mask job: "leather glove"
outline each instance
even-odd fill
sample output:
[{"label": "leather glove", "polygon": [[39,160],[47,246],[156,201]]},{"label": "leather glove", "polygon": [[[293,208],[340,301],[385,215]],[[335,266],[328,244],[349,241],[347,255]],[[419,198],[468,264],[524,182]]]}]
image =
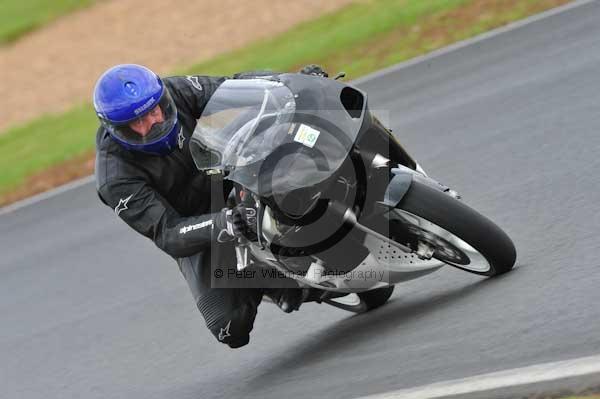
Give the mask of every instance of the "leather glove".
[{"label": "leather glove", "polygon": [[[237,206],[231,209],[229,208],[223,208],[214,220],[216,228],[220,231],[218,238],[219,241],[228,241],[232,239],[244,237],[249,240],[252,241],[256,240],[256,233],[254,230],[254,226],[256,222],[256,210],[253,208],[249,208],[239,203]],[[223,235],[227,234],[229,240]]]},{"label": "leather glove", "polygon": [[314,64],[309,64],[302,68],[299,72],[299,73],[309,75],[319,76],[327,78],[329,76],[327,72],[323,70],[321,66]]}]

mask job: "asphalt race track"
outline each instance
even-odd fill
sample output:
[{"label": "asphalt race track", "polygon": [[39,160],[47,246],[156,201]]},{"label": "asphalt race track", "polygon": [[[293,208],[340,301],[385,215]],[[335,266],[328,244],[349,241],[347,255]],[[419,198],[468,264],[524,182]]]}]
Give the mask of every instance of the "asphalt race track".
[{"label": "asphalt race track", "polygon": [[595,1],[456,50],[382,75],[361,85],[370,93],[370,105],[384,118],[389,115],[395,133],[428,173],[461,193],[465,201],[506,229],[519,250],[516,270],[500,278],[487,280],[449,267],[422,279],[398,287],[388,306],[359,317],[324,305],[308,304],[289,316],[270,304],[261,305],[250,345],[236,351],[219,344],[206,329],[175,263],[146,240],[138,236],[97,200],[92,183],[0,216],[0,396],[7,398],[138,398],[149,399],[353,397],[540,363],[600,354],[600,107],[600,1]]}]

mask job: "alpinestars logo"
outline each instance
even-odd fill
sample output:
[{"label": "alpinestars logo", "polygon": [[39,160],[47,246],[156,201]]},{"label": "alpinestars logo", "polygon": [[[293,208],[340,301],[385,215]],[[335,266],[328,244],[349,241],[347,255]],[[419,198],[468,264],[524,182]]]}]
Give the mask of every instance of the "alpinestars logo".
[{"label": "alpinestars logo", "polygon": [[224,328],[221,328],[219,333],[218,335],[218,339],[219,341],[223,341],[226,338],[231,336],[230,331],[231,319]]},{"label": "alpinestars logo", "polygon": [[117,216],[120,215],[121,212],[127,209],[129,209],[127,205],[129,200],[132,198],[133,194],[124,199],[120,199],[118,204],[114,209],[115,212]]},{"label": "alpinestars logo", "polygon": [[191,83],[197,90],[202,91],[203,91],[203,88],[197,76],[187,76],[186,79],[191,82]]},{"label": "alpinestars logo", "polygon": [[180,227],[179,233],[182,234],[186,234],[187,232],[196,230],[200,229],[204,227],[211,226],[212,226],[214,221],[210,220],[198,224],[185,226],[181,228]]}]

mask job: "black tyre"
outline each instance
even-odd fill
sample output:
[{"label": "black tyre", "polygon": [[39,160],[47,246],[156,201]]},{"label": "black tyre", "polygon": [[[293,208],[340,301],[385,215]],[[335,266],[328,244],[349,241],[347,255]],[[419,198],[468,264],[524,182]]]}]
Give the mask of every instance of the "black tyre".
[{"label": "black tyre", "polygon": [[356,313],[363,313],[379,307],[385,304],[393,293],[394,287],[393,285],[355,294],[351,294],[339,298],[323,300],[323,302],[339,308],[345,310]]},{"label": "black tyre", "polygon": [[435,248],[433,257],[463,270],[480,275],[493,276],[508,272],[512,269],[516,259],[516,251],[513,243],[506,233],[490,220],[458,200],[436,189],[413,180],[408,191],[397,207],[397,212],[411,236],[419,241],[426,242],[430,248]]}]

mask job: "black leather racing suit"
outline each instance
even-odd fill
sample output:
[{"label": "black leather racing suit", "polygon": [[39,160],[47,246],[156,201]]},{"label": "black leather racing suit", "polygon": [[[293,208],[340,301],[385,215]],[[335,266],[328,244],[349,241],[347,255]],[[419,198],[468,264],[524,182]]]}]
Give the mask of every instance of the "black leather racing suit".
[{"label": "black leather racing suit", "polygon": [[226,78],[201,76],[184,76],[163,78],[175,102],[181,127],[178,139],[178,147],[168,155],[158,156],[125,149],[112,140],[105,128],[99,127],[96,142],[97,150],[95,170],[97,190],[102,201],[133,229],[154,241],[159,248],[176,259],[208,327],[220,341],[232,347],[239,347],[247,343],[263,290],[244,287],[244,282],[234,284],[239,288],[214,288],[222,281],[213,279],[215,267],[227,269],[221,275],[230,276],[229,270],[235,267],[235,255],[233,245],[216,243],[216,234],[212,220],[224,205],[224,198],[229,186],[220,179],[207,176],[196,169],[189,150],[189,142],[197,121],[212,94]]}]

